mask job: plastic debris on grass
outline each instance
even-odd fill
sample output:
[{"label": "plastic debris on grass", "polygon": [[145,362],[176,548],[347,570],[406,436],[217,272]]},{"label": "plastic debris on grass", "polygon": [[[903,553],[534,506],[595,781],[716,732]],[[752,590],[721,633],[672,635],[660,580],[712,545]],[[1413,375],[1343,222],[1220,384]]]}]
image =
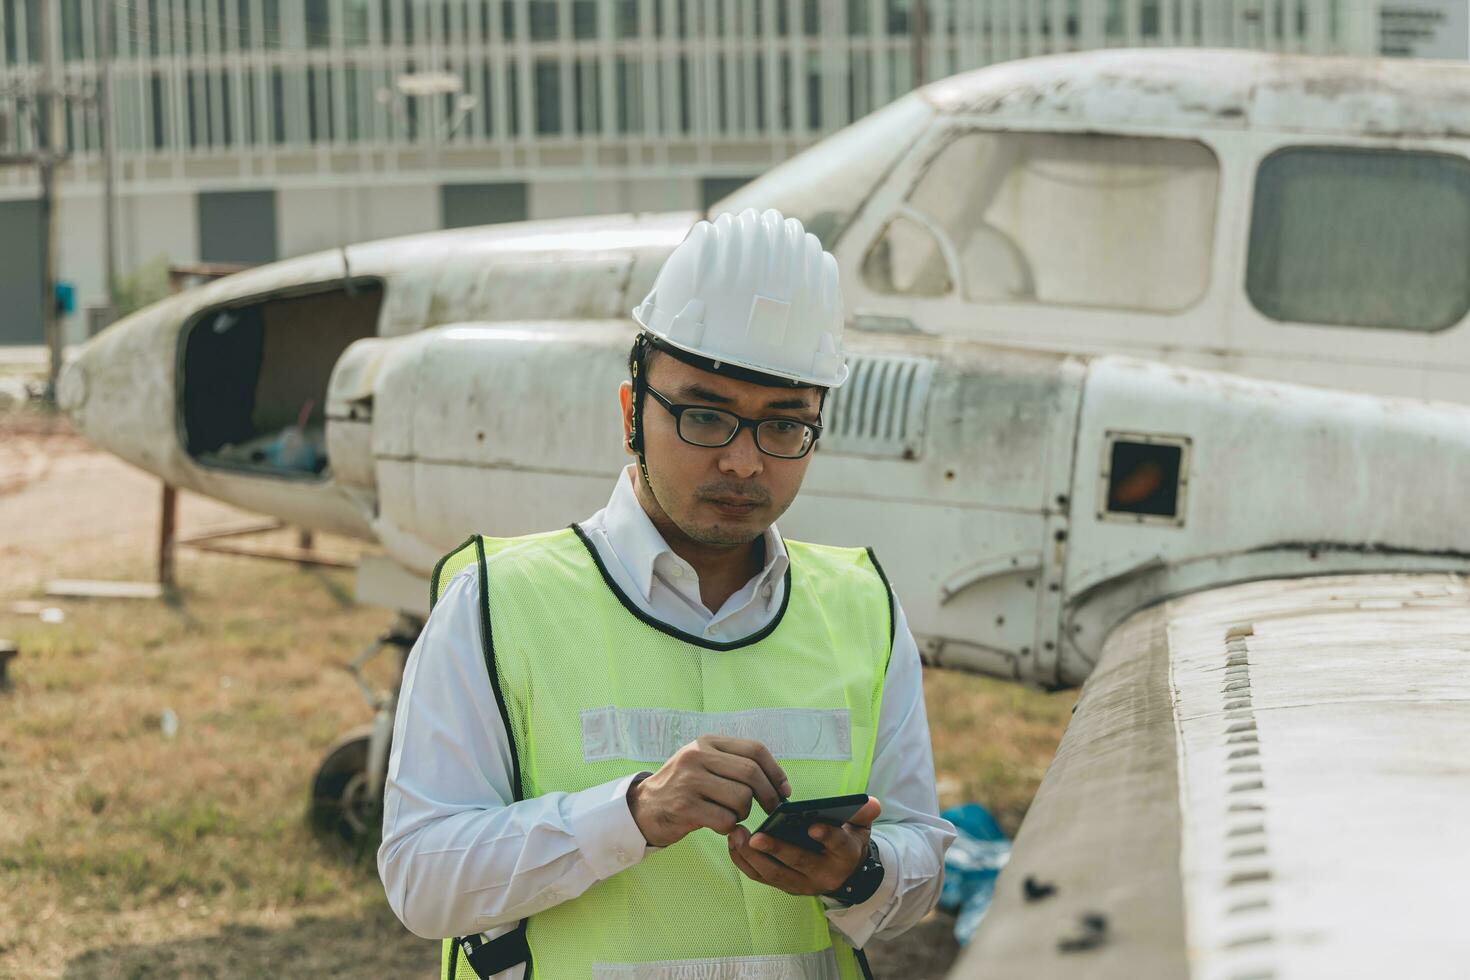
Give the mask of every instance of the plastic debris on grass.
[{"label": "plastic debris on grass", "polygon": [[956,914],[955,937],[962,946],[967,944],[989,908],[993,897],[996,878],[1008,860],[1012,843],[990,813],[978,803],[968,803],[944,810],[941,815],[955,825],[958,835],[945,855],[944,880],[938,907]]}]

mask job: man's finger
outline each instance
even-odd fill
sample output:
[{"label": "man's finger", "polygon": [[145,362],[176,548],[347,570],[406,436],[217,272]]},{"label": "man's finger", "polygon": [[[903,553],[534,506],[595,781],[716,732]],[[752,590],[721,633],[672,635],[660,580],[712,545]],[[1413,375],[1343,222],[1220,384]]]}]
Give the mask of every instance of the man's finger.
[{"label": "man's finger", "polygon": [[877,818],[881,812],[881,805],[878,799],[870,796],[865,804],[846,822],[846,826],[865,828],[870,827]]},{"label": "man's finger", "polygon": [[721,805],[705,799],[701,799],[689,806],[688,817],[696,827],[706,827],[722,835],[728,835],[739,823],[739,819],[733,811]]},{"label": "man's finger", "polygon": [[755,761],[765,773],[771,784],[783,798],[791,796],[791,785],[784,771],[766,747],[758,741],[720,736],[710,736],[708,741],[710,745],[723,752],[744,757]]},{"label": "man's finger", "polygon": [[809,831],[809,836],[822,845],[826,853],[837,856],[844,861],[854,860],[865,850],[869,833],[865,828],[848,824],[840,827],[824,824],[815,824]]},{"label": "man's finger", "polygon": [[725,778],[715,773],[706,772],[692,782],[691,788],[702,797],[736,814],[739,821],[743,820],[750,815],[751,789],[742,782]]},{"label": "man's finger", "polygon": [[737,782],[749,788],[768,815],[779,803],[778,792],[763,768],[754,760],[731,753],[722,753],[708,756],[706,764],[709,772],[728,780]]},{"label": "man's finger", "polygon": [[730,854],[732,861],[742,873],[752,880],[762,884],[768,884],[746,859],[740,849],[731,847]]},{"label": "man's finger", "polygon": [[822,854],[816,853],[763,833],[754,836],[751,841],[751,848],[774,858],[789,867],[808,875],[824,866],[828,858]]},{"label": "man's finger", "polygon": [[739,849],[738,854],[748,863],[758,876],[757,880],[792,894],[815,894],[815,886],[805,875],[789,867],[772,857],[748,847]]}]

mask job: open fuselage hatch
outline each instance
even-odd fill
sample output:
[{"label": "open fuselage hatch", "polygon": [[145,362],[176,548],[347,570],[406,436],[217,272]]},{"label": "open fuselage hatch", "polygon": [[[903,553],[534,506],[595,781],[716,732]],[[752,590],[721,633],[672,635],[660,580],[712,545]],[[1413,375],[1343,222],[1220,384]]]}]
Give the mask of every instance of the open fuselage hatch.
[{"label": "open fuselage hatch", "polygon": [[355,280],[349,284],[337,284],[236,301],[204,311],[186,328],[181,342],[180,421],[182,442],[191,458],[204,465],[310,479],[319,477],[329,468],[324,423],[328,380],[339,355],[354,341],[375,335],[384,290],[377,280]]}]

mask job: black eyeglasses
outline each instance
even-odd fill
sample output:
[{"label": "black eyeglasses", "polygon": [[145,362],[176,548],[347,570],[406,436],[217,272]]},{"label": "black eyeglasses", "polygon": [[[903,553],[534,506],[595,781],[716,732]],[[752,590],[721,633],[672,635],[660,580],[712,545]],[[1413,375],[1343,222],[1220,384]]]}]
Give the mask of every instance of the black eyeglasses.
[{"label": "black eyeglasses", "polygon": [[778,458],[797,459],[807,455],[821,434],[821,425],[790,418],[748,419],[728,411],[701,405],[675,404],[649,386],[647,392],[675,418],[678,435],[685,443],[706,448],[717,448],[730,444],[744,427],[754,429],[755,444],[761,452]]}]

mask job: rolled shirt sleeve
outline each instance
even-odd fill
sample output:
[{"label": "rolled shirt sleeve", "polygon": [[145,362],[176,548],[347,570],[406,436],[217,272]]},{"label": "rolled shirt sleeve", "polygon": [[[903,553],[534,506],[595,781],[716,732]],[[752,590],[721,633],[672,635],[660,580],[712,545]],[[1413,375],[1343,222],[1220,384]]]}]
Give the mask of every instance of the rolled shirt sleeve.
[{"label": "rolled shirt sleeve", "polygon": [[511,743],[494,696],[480,642],[478,567],[471,566],[453,579],[425,625],[409,657],[400,692],[385,790],[383,838],[376,858],[390,907],[410,931],[430,940],[492,931],[582,894],[595,883],[639,862],[649,849],[630,812],[626,795],[635,775],[573,793],[551,793],[521,802],[513,801]]},{"label": "rolled shirt sleeve", "polygon": [[890,939],[913,926],[936,905],[941,890],[944,854],[957,835],[953,825],[939,816],[932,749],[923,694],[921,666],[916,645],[902,609],[895,598],[895,639],[882,699],[868,794],[880,800],[882,810],[872,830],[885,871],[880,888],[864,902],[849,907],[830,899],[823,899],[829,923],[855,947],[862,948],[871,938]]}]

